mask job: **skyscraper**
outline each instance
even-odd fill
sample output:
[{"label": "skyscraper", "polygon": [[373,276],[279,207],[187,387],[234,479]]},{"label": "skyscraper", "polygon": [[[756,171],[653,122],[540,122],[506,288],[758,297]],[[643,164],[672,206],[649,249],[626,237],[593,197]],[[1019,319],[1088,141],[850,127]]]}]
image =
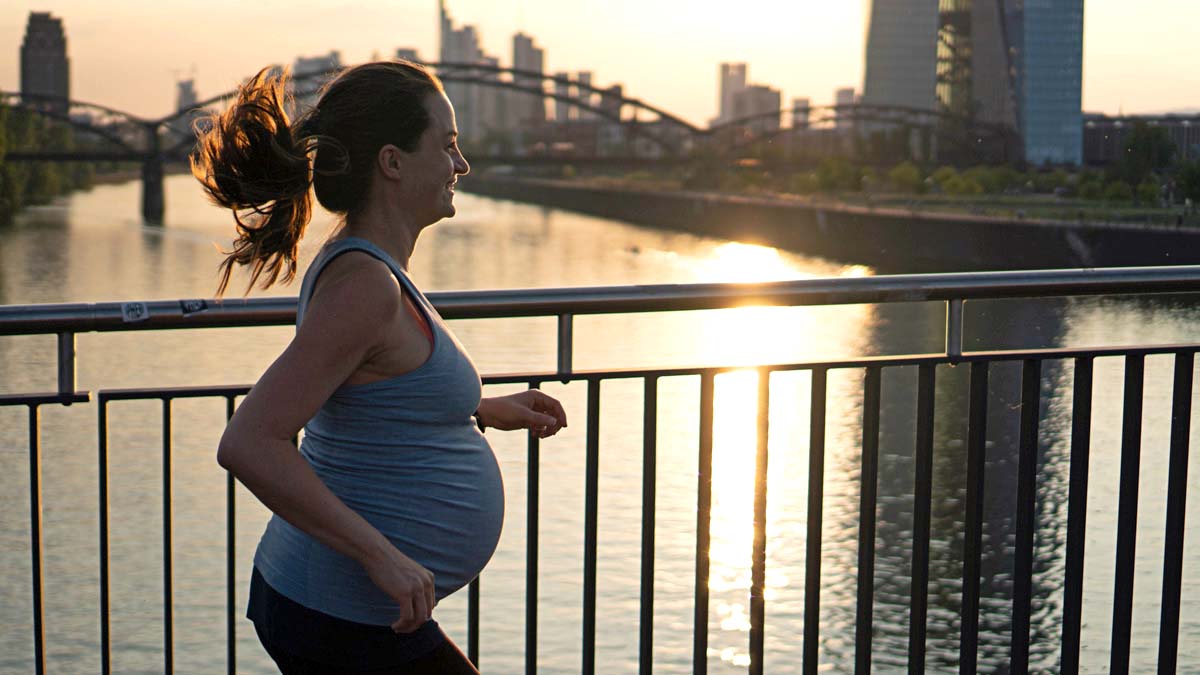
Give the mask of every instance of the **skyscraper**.
[{"label": "skyscraper", "polygon": [[328,54],[324,55],[308,57],[296,57],[292,68],[293,97],[299,113],[317,104],[319,89],[342,69],[342,64],[339,51],[331,50]]},{"label": "skyscraper", "polygon": [[854,111],[851,107],[857,103],[857,97],[854,88],[850,87],[836,89],[834,97],[835,104],[838,108],[835,126],[839,128],[850,128],[854,126],[852,122]]},{"label": "skyscraper", "polygon": [[863,103],[938,110],[980,122],[1011,127],[1019,133],[1024,159],[1031,163],[1053,162],[1079,164],[1082,160],[1082,114],[1081,109],[1083,0],[874,0],[870,13]]},{"label": "skyscraper", "polygon": [[66,114],[68,106],[66,100],[70,96],[69,60],[67,56],[67,43],[61,19],[55,18],[49,13],[30,12],[20,54],[20,90],[23,95],[48,96],[65,99],[61,102],[37,103],[47,109]]},{"label": "skyscraper", "polygon": [[810,125],[810,109],[811,103],[809,98],[805,97],[793,98],[792,103],[792,114],[791,125],[793,129],[807,129]]},{"label": "skyscraper", "polygon": [[1033,163],[1049,162],[1078,164],[1082,162],[1083,117],[1081,107],[1083,18],[1084,0],[1024,0],[1022,9],[1013,12],[1013,22],[1022,27],[1015,82],[1019,104],[1017,114],[1024,142],[1026,160]]},{"label": "skyscraper", "polygon": [[176,103],[176,111],[184,111],[192,108],[198,101],[198,97],[196,92],[194,79],[186,79],[177,82]]},{"label": "skyscraper", "polygon": [[746,120],[744,127],[752,133],[758,135],[778,131],[780,127],[781,111],[781,95],[779,90],[765,85],[748,85],[734,95],[731,114],[733,119],[741,119]]},{"label": "skyscraper", "polygon": [[[582,86],[576,89],[576,98],[584,104],[593,105],[595,97],[594,92],[587,88],[592,86],[592,71],[579,71],[576,76],[576,82]],[[584,110],[578,110],[578,118],[582,120],[590,120],[595,119],[595,113]]]},{"label": "skyscraper", "polygon": [[713,120],[713,124],[720,124],[736,118],[733,111],[735,95],[747,87],[747,65],[743,63],[721,63],[719,74],[719,109],[717,118]]},{"label": "skyscraper", "polygon": [[[447,11],[444,0],[439,0],[439,62],[443,64],[480,64],[485,61],[476,30],[472,25],[456,29]],[[455,108],[460,135],[466,139],[476,139],[483,135],[481,108],[485,107],[480,97],[485,95],[481,90],[486,88],[476,84],[461,82],[444,82],[445,91]],[[443,75],[454,73],[479,75],[467,68],[451,68],[444,66],[438,70]]]},{"label": "skyscraper", "polygon": [[[541,77],[544,71],[544,51],[534,45],[533,38],[523,33],[516,33],[513,37],[513,52],[512,63],[515,70],[529,71],[537,75],[514,75],[513,83],[526,89],[542,90],[544,81]],[[518,111],[518,122],[522,124],[540,124],[546,121],[545,101],[544,97],[517,92],[515,95],[519,103],[515,106]]]},{"label": "skyscraper", "polygon": [[934,76],[938,30],[938,9],[936,0],[889,0],[873,2],[871,6],[862,102],[869,105],[889,105],[931,110],[935,108],[935,80]]},{"label": "skyscraper", "polygon": [[[570,73],[566,72],[557,72],[554,76],[554,92],[556,96],[564,98],[570,97]],[[567,102],[559,98],[554,101],[553,107],[554,113],[553,118],[556,123],[566,123],[569,119],[572,106]]]}]

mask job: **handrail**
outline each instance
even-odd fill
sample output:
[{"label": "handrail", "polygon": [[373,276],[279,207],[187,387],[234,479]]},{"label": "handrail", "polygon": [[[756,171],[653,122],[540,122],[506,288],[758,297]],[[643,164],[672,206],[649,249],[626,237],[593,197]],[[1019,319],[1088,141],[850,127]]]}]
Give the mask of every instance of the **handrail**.
[{"label": "handrail", "polygon": [[[758,283],[707,283],[431,292],[428,297],[445,319],[472,319],[717,309],[747,305],[828,305],[1141,293],[1200,292],[1200,266],[1174,266],[953,273],[824,278]],[[139,330],[286,325],[294,323],[297,300],[293,296],[245,299],[83,303],[0,306],[0,335],[24,335]]]}]

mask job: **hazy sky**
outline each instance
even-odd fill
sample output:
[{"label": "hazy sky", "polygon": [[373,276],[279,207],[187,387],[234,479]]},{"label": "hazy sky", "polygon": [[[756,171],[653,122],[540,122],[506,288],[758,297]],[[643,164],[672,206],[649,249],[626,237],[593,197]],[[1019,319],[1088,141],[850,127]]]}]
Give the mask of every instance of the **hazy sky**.
[{"label": "hazy sky", "polygon": [[[511,33],[524,29],[546,50],[546,70],[592,70],[596,85],[625,84],[625,93],[702,124],[716,113],[718,64],[723,61],[748,61],[750,81],[780,87],[786,104],[792,97],[808,96],[815,104],[832,102],[835,87],[862,85],[867,0],[447,0],[456,24],[474,24],[481,34],[484,49],[511,64]],[[0,62],[0,89],[17,90],[20,43],[29,11],[50,11],[64,19],[71,61],[72,98],[100,103],[146,116],[166,115],[174,106],[174,78],[194,72],[201,98],[225,91],[262,66],[337,49],[347,63],[391,55],[397,46],[415,47],[424,58],[436,58],[437,0],[346,2],[335,0],[4,0],[0,5],[0,43],[8,53]],[[1083,99],[1085,111],[1153,112],[1200,106],[1200,0],[1086,0]]]}]

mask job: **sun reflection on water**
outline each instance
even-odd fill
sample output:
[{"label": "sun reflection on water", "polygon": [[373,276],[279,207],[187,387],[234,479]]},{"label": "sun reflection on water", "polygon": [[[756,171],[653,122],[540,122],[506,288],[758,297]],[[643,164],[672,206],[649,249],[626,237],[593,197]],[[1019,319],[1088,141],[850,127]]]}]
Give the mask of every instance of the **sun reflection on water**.
[{"label": "sun reflection on water", "polygon": [[[718,630],[709,654],[734,667],[749,665],[747,635],[750,631],[749,592],[751,587],[758,402],[759,365],[792,362],[835,353],[858,339],[857,331],[846,331],[847,326],[862,326],[869,321],[870,309],[861,305],[836,308],[746,306],[712,313],[694,335],[692,347],[697,362],[747,367],[716,376],[714,400],[712,495],[709,591],[712,595],[713,627]],[[771,375],[767,515],[767,560],[764,593],[771,614],[802,598],[802,561],[805,538],[809,391],[809,374],[781,372]],[[715,246],[708,257],[693,259],[696,280],[752,283],[832,276],[859,277],[871,274],[869,267],[829,265],[828,270],[801,269],[776,248],[734,242]],[[832,330],[830,318],[834,312],[841,330]]]}]

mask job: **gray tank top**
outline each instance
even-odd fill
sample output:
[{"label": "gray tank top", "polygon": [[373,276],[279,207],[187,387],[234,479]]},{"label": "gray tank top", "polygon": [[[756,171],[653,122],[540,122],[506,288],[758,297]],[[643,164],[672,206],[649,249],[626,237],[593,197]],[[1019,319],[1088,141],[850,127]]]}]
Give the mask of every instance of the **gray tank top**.
[{"label": "gray tank top", "polygon": [[[332,259],[348,251],[363,251],[386,263],[428,322],[434,343],[428,361],[412,371],[376,382],[339,387],[306,426],[299,451],[333,493],[385,535],[398,549],[434,573],[437,599],[441,599],[473,580],[488,562],[499,540],[505,499],[497,458],[471,418],[481,399],[481,382],[475,366],[432,306],[393,259],[369,241],[359,238],[345,238],[328,244],[312,263],[302,283],[297,316],[298,326],[319,275]],[[271,587],[302,605],[348,621],[379,625],[389,624],[399,616],[397,604],[375,586],[359,563],[331,549],[273,514],[260,541],[253,563]]]}]

